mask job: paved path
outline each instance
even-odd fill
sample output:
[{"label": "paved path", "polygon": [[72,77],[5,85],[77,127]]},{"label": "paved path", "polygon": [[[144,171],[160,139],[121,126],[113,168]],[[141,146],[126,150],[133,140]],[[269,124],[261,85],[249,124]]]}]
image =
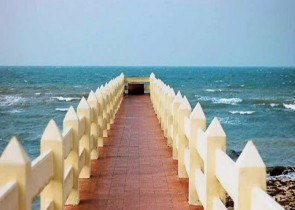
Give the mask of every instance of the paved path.
[{"label": "paved path", "polygon": [[177,161],[172,161],[172,150],[166,146],[166,140],[155,115],[148,95],[140,96],[126,96],[123,101],[119,110],[116,116],[115,123],[111,128],[109,133],[109,137],[104,139],[104,147],[99,150],[99,159],[92,161],[92,175],[90,179],[80,179],[80,186],[81,200],[79,206],[68,206],[64,209],[70,210],[77,209],[85,209],[89,210],[96,209],[178,209],[203,209],[200,207],[189,207],[188,202],[188,179],[177,179]]}]

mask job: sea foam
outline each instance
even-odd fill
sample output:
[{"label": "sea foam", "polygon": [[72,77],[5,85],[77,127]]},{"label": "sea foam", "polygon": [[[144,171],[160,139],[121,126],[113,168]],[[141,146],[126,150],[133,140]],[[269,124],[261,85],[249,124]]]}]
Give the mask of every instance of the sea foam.
[{"label": "sea foam", "polygon": [[60,101],[64,101],[68,102],[74,100],[78,100],[81,98],[71,97],[65,97],[59,96],[57,97],[53,97],[51,98],[56,99]]},{"label": "sea foam", "polygon": [[236,114],[245,115],[250,115],[256,112],[254,111],[228,111],[232,114]]},{"label": "sea foam", "polygon": [[10,106],[18,104],[24,101],[25,99],[23,97],[19,96],[3,96],[5,97],[1,97],[0,100],[0,106]]},{"label": "sea foam", "polygon": [[232,118],[228,117],[220,117],[219,120],[221,124],[235,125],[239,125],[240,123],[241,122],[237,119]]},{"label": "sea foam", "polygon": [[295,104],[287,104],[283,103],[283,106],[288,109],[295,110]]},{"label": "sea foam", "polygon": [[242,99],[238,98],[222,98],[218,99],[214,98],[212,100],[213,103],[220,104],[230,104],[234,105],[238,103],[242,102]]},{"label": "sea foam", "polygon": [[273,103],[271,103],[270,106],[273,107],[279,106],[279,104]]},{"label": "sea foam", "polygon": [[11,110],[8,112],[13,114],[16,113],[20,113],[25,111],[18,109],[15,109]]},{"label": "sea foam", "polygon": [[56,108],[55,110],[57,111],[66,112],[68,111],[68,108]]},{"label": "sea foam", "polygon": [[269,176],[271,175],[267,174],[267,180],[271,180],[284,179],[289,179],[294,180],[295,178],[295,172],[291,172],[287,174],[285,174],[274,176]]},{"label": "sea foam", "polygon": [[219,89],[207,89],[204,91],[211,92],[221,92],[223,90]]}]

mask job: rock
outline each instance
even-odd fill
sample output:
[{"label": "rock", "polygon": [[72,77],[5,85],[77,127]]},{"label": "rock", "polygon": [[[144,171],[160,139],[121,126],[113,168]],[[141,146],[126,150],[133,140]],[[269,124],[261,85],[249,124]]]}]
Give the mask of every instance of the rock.
[{"label": "rock", "polygon": [[293,167],[292,167],[276,166],[274,167],[268,167],[267,169],[267,173],[271,174],[269,175],[272,176],[285,175],[290,173],[295,172],[295,168]]},{"label": "rock", "polygon": [[228,151],[228,155],[234,160],[236,160],[239,156],[241,153],[241,151],[236,151],[231,149]]}]

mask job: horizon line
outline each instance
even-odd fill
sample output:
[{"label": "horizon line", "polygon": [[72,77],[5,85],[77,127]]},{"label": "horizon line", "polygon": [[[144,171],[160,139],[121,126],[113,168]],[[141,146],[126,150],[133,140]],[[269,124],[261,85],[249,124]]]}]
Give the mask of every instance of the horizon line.
[{"label": "horizon line", "polygon": [[294,66],[274,65],[236,65],[238,66],[232,65],[227,65],[229,66],[223,65],[219,65],[221,66],[215,65],[211,65],[213,66],[207,65],[0,65],[0,67],[145,67],[175,67],[182,67],[186,68],[191,67],[197,67],[197,68],[201,67],[216,68],[216,67],[223,68],[252,68],[256,67],[261,68],[295,68],[295,64]]}]

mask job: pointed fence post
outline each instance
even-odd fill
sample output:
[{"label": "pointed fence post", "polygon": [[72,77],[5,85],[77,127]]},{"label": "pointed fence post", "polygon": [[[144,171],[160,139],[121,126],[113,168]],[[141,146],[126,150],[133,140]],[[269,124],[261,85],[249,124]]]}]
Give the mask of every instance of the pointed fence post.
[{"label": "pointed fence post", "polygon": [[158,85],[157,80],[155,77],[153,80],[153,89],[152,87],[153,95],[153,106],[155,113],[156,115],[157,113],[157,96],[158,88],[157,83]]},{"label": "pointed fence post", "polygon": [[173,133],[172,131],[173,129],[173,123],[172,108],[172,104],[175,96],[175,92],[174,92],[173,88],[171,88],[168,95],[167,104],[167,144],[168,146],[172,146],[173,140],[172,142],[173,136],[172,137]]},{"label": "pointed fence post", "polygon": [[189,144],[187,137],[185,135],[185,118],[190,116],[191,112],[191,107],[185,95],[179,107],[178,114],[179,118],[178,119],[179,135],[178,148],[178,177],[181,178],[187,178],[188,176],[185,166],[185,149],[188,148]]},{"label": "pointed fence post", "polygon": [[154,101],[154,88],[153,90],[155,75],[154,77],[154,73],[151,73],[149,78],[150,86],[150,97],[153,105]]},{"label": "pointed fence post", "polygon": [[103,101],[103,105],[102,109],[103,107],[102,113],[103,111],[103,137],[108,137],[107,132],[107,123],[108,119],[107,108],[107,95],[105,93],[105,88],[102,84],[100,87],[100,91],[102,95]]},{"label": "pointed fence post", "polygon": [[85,164],[82,169],[80,173],[80,178],[89,178],[91,173],[91,163],[90,154],[92,146],[91,138],[90,133],[91,114],[91,110],[85,98],[83,97],[80,102],[77,108],[77,113],[79,117],[80,118],[84,117],[85,119],[85,132],[83,136],[82,136],[80,140],[80,144],[85,150]]},{"label": "pointed fence post", "polygon": [[238,159],[237,158],[236,164],[238,172],[238,181],[237,188],[238,186],[237,192],[238,194],[237,199],[234,204],[235,204],[235,209],[240,210],[244,210],[251,209],[251,192],[254,187],[258,187],[265,191],[266,191],[266,167],[260,155],[252,141],[248,141],[246,145]]},{"label": "pointed fence post", "polygon": [[158,120],[158,102],[159,104],[158,99],[159,86],[159,82],[157,78],[155,81],[154,92],[154,99],[155,97],[154,102],[154,109]]},{"label": "pointed fence post", "polygon": [[161,84],[159,79],[158,78],[157,89],[157,112],[156,112],[159,123],[161,123],[160,120],[161,120],[160,116],[161,112],[161,94],[160,96],[161,92]]},{"label": "pointed fence post", "polygon": [[105,91],[107,95],[108,101],[108,106],[107,106],[109,118],[108,121],[108,129],[109,131],[112,119],[112,94],[111,85],[109,81],[108,83],[106,83],[105,87]]},{"label": "pointed fence post", "polygon": [[170,92],[170,88],[169,86],[165,86],[164,93],[164,114],[163,119],[164,117],[163,121],[164,119],[164,135],[168,140],[168,120],[167,115],[168,117],[168,96]]},{"label": "pointed fence post", "polygon": [[113,81],[112,79],[109,83],[109,89],[108,87],[110,94],[110,124],[113,124],[114,122],[114,94],[115,96],[114,90]]},{"label": "pointed fence post", "polygon": [[103,87],[102,92],[105,99],[105,112],[106,118],[105,116],[106,122],[106,127],[108,131],[110,128],[110,97],[108,89],[107,84]]},{"label": "pointed fence post", "polygon": [[189,204],[194,205],[199,205],[200,203],[198,199],[198,197],[195,186],[196,181],[195,180],[195,172],[198,168],[199,169],[201,170],[203,162],[199,154],[196,149],[197,141],[199,141],[198,137],[198,133],[199,129],[203,130],[204,132],[206,129],[206,118],[200,103],[197,103],[190,116],[190,132],[189,151],[190,155],[189,186]]},{"label": "pointed fence post", "polygon": [[173,159],[176,160],[178,159],[178,148],[177,142],[179,137],[178,136],[178,111],[180,104],[182,100],[182,97],[180,92],[178,91],[177,95],[176,96],[173,101],[172,107],[173,115]]},{"label": "pointed fence post", "polygon": [[120,80],[120,105],[122,101],[125,93],[125,77],[123,73],[121,73],[120,78],[121,82]]},{"label": "pointed fence post", "polygon": [[159,122],[161,126],[161,82],[158,78],[158,83],[157,90],[158,88],[157,95],[157,117],[159,121]]},{"label": "pointed fence post", "polygon": [[117,111],[118,111],[118,87],[117,80],[116,78],[113,82],[114,92],[114,113],[113,120],[115,120]]},{"label": "pointed fence post", "polygon": [[90,135],[92,136],[93,140],[93,144],[90,155],[91,157],[91,159],[98,159],[98,118],[97,120],[98,112],[98,101],[94,92],[91,89],[91,93],[90,91],[87,101],[92,111],[91,113],[92,115],[92,119],[90,127]]},{"label": "pointed fence post", "polygon": [[103,114],[104,100],[101,92],[99,88],[98,87],[95,93],[96,96],[98,101],[98,111],[97,115],[98,123],[98,147],[103,147],[103,130],[105,129],[104,127],[103,118]]},{"label": "pointed fence post", "polygon": [[32,195],[31,194],[31,162],[29,158],[18,141],[14,136],[8,144],[4,150],[0,158],[0,186],[1,186],[10,181],[15,181],[18,186],[18,206],[20,210],[31,210]]},{"label": "pointed fence post", "polygon": [[79,134],[79,119],[73,107],[71,106],[67,112],[63,121],[63,129],[72,129],[72,149],[67,158],[65,161],[65,164],[68,165],[72,166],[73,170],[73,187],[68,198],[66,202],[66,205],[75,205],[79,204],[80,199],[79,196],[79,148],[79,138],[81,134]]},{"label": "pointed fence post", "polygon": [[164,132],[164,119],[165,103],[165,87],[164,83],[161,83],[160,94],[160,122],[161,128]]},{"label": "pointed fence post", "polygon": [[111,97],[109,88],[107,84],[106,84],[104,88],[104,90],[107,100],[107,130],[110,130],[111,118]]},{"label": "pointed fence post", "polygon": [[204,168],[206,194],[206,198],[205,209],[208,210],[212,210],[213,208],[213,202],[215,196],[224,202],[225,200],[225,192],[215,175],[215,162],[216,158],[215,151],[219,149],[223,151],[225,151],[226,143],[226,135],[221,125],[216,117],[215,117],[209,126],[205,133],[207,139],[206,144],[206,149],[207,151],[205,155]]},{"label": "pointed fence post", "polygon": [[41,154],[50,150],[53,154],[53,165],[54,173],[53,177],[49,183],[44,189],[41,193],[41,209],[45,209],[48,202],[53,201],[54,205],[54,209],[63,209],[65,201],[64,194],[64,151],[63,138],[54,120],[52,118],[46,127],[41,139]]}]

